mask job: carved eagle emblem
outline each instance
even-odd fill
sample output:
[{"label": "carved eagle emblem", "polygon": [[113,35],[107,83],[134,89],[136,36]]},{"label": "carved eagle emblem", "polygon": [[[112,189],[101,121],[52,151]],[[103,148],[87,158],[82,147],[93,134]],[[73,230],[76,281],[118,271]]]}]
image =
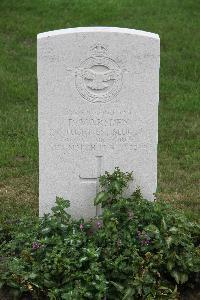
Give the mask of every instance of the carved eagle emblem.
[{"label": "carved eagle emblem", "polygon": [[119,76],[119,72],[116,70],[110,70],[102,72],[97,72],[90,69],[84,69],[82,73],[83,80],[84,79],[86,79],[86,86],[91,89],[94,90],[103,90],[109,87],[110,85],[110,81],[112,80],[116,80]]}]

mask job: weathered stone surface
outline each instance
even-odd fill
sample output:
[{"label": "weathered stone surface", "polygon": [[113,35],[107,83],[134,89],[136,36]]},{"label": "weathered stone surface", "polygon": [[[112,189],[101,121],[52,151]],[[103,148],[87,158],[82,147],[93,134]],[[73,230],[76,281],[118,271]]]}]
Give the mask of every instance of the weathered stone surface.
[{"label": "weathered stone surface", "polygon": [[132,185],[131,189],[137,185],[141,187],[143,194],[147,199],[152,200],[157,184],[157,158],[159,82],[159,38],[156,34],[129,29],[93,27],[95,28],[79,28],[59,30],[38,34],[38,83],[39,105],[39,152],[40,186],[39,190],[40,204],[40,215],[49,211],[54,204],[56,196],[60,196],[71,201],[71,212],[74,217],[93,217],[96,213],[92,200],[95,195],[97,187],[97,177],[105,171],[113,171],[116,166],[125,171],[134,171],[135,180]]}]

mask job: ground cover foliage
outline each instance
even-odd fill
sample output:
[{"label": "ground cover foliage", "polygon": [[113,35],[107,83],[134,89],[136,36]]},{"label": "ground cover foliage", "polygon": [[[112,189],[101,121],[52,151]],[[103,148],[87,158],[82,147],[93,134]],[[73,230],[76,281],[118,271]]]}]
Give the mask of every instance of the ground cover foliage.
[{"label": "ground cover foliage", "polygon": [[170,0],[166,1],[158,0],[63,0],[0,0],[0,167],[0,222],[15,216],[38,214],[38,152],[37,129],[37,91],[36,68],[36,33],[62,28],[82,26],[114,26],[134,28],[159,33],[161,41],[160,95],[159,118],[158,174],[158,190],[160,198],[170,202],[174,201],[175,206],[182,206],[191,217],[198,220],[199,216],[200,175],[199,166],[200,157],[198,136],[200,124],[199,111],[199,75],[200,23],[200,2],[195,0]]},{"label": "ground cover foliage", "polygon": [[199,278],[200,266],[200,226],[189,221],[187,217],[168,204],[159,202],[151,202],[143,199],[139,188],[130,196],[124,196],[123,191],[132,179],[132,173],[123,173],[117,167],[112,174],[106,172],[100,179],[101,189],[94,200],[94,205],[101,204],[104,212],[99,216],[88,221],[81,220],[73,220],[66,210],[70,204],[68,200],[57,198],[55,207],[52,208],[52,214],[46,215],[42,218],[25,218],[13,223],[8,222],[7,227],[1,228],[0,235],[0,286],[9,289],[13,299],[19,299],[22,294],[28,292],[35,299],[69,300],[92,299],[121,299],[125,300],[140,299],[150,300],[155,299],[180,299],[180,294],[185,287],[194,287]]}]

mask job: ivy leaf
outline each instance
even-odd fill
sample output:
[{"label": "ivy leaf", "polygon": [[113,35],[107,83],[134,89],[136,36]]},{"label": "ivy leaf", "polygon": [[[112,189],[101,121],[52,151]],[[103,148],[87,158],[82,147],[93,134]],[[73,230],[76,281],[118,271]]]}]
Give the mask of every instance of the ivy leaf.
[{"label": "ivy leaf", "polygon": [[161,223],[162,226],[164,230],[167,230],[167,226],[164,218],[163,216]]},{"label": "ivy leaf", "polygon": [[169,271],[173,271],[172,270],[174,266],[174,265],[173,261],[168,261],[167,264],[167,268]]},{"label": "ivy leaf", "polygon": [[188,274],[185,273],[181,273],[180,276],[180,283],[182,284],[188,281]]},{"label": "ivy leaf", "polygon": [[43,283],[44,285],[44,287],[51,288],[55,287],[54,286],[54,283],[55,282],[44,279]]},{"label": "ivy leaf", "polygon": [[38,275],[34,273],[30,273],[28,277],[31,279],[35,279],[37,276]]},{"label": "ivy leaf", "polygon": [[158,234],[160,233],[158,227],[152,224],[149,225],[144,228],[144,229],[146,233],[152,233],[156,235],[160,235]]},{"label": "ivy leaf", "polygon": [[121,185],[118,181],[114,181],[113,184],[113,186],[117,192],[120,192],[121,190]]},{"label": "ivy leaf", "polygon": [[174,270],[174,271],[171,272],[171,275],[176,281],[178,285],[180,282],[180,273]]},{"label": "ivy leaf", "polygon": [[174,234],[177,233],[178,229],[179,228],[177,228],[173,226],[173,227],[170,228],[169,231],[170,232]]},{"label": "ivy leaf", "polygon": [[51,228],[49,227],[47,227],[41,230],[42,235],[46,235],[50,233],[51,232]]},{"label": "ivy leaf", "polygon": [[56,203],[60,208],[64,209],[70,207],[70,201],[68,200],[66,200],[60,197],[56,197]]},{"label": "ivy leaf", "polygon": [[134,294],[134,290],[132,288],[128,288],[125,295],[122,300],[129,300],[134,299],[132,297]]},{"label": "ivy leaf", "polygon": [[96,196],[94,200],[94,204],[96,205],[105,201],[109,198],[109,197],[108,193],[104,192],[99,192]]},{"label": "ivy leaf", "polygon": [[80,260],[81,263],[87,260],[89,258],[85,257],[82,257]]},{"label": "ivy leaf", "polygon": [[116,283],[112,281],[109,282],[114,286],[115,286],[116,289],[120,292],[122,292],[124,288],[123,286],[118,283]]},{"label": "ivy leaf", "polygon": [[170,236],[168,236],[165,240],[168,247],[169,249],[173,241],[173,238]]}]

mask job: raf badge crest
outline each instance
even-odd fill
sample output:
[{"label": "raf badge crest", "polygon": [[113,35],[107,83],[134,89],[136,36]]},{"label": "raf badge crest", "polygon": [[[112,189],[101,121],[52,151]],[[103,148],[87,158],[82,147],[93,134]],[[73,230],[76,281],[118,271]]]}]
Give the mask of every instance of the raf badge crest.
[{"label": "raf badge crest", "polygon": [[107,48],[100,44],[95,44],[91,49],[91,56],[82,62],[76,71],[76,78],[75,78],[77,90],[84,99],[90,102],[103,102],[103,103],[111,101],[119,92],[121,88],[122,82],[122,72],[117,63],[112,59],[106,56]]}]

